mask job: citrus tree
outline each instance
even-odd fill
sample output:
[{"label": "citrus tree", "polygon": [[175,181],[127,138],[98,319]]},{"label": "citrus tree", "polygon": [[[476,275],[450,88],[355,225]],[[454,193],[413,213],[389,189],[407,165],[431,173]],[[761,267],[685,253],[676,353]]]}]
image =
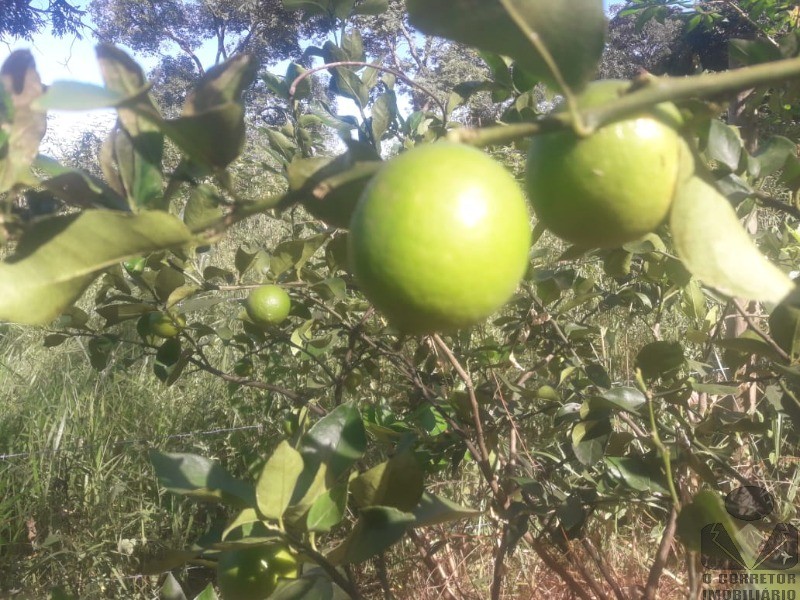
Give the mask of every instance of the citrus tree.
[{"label": "citrus tree", "polygon": [[[360,565],[374,558],[379,565],[397,543],[412,543],[448,599],[461,596],[424,534],[426,528],[480,517],[493,542],[493,574],[484,592],[500,598],[508,562],[521,545],[530,548],[578,598],[628,597],[595,536],[636,516],[662,528],[641,586],[644,597],[654,598],[677,535],[691,591],[698,591],[699,530],[708,523],[729,522],[718,492],[753,479],[730,466],[745,448],[764,461],[761,478],[793,477],[783,457],[797,450],[800,335],[792,282],[800,241],[788,219],[798,219],[799,164],[794,142],[779,135],[744,139],[726,109],[726,98],[747,99],[738,114],[760,113],[776,135],[796,114],[800,60],[788,8],[780,3],[738,3],[754,23],[767,21],[758,38],[731,44],[740,68],[679,78],[639,76],[629,81],[592,82],[603,50],[607,24],[601,1],[480,0],[284,0],[284,7],[330,28],[331,37],[306,48],[282,77],[262,72],[242,53],[205,72],[175,118],[162,115],[139,65],[117,47],[102,43],[96,51],[106,86],[61,82],[42,86],[29,52],[14,52],[2,67],[0,182],[4,260],[0,266],[0,320],[45,326],[47,347],[84,337],[92,367],[106,369],[122,346],[136,346],[165,386],[200,372],[262,393],[283,417],[251,481],[233,476],[209,456],[150,452],[160,486],[172,493],[229,506],[229,521],[197,542],[142,566],[145,573],[165,573],[189,561],[214,561],[223,598],[362,598]],[[365,50],[364,42],[388,22],[407,27],[409,53],[423,34],[451,40],[485,64],[485,80],[457,82],[445,96]],[[49,109],[116,108],[118,121],[98,155],[102,177],[59,164],[38,152]],[[241,96],[258,80],[282,107],[283,122],[260,128],[260,143],[246,151],[248,113]],[[434,494],[429,484],[448,472],[482,481],[473,495]],[[226,257],[220,249],[249,220],[276,225],[277,234],[245,240]],[[471,100],[490,97],[497,123],[479,129],[462,124]],[[245,177],[254,168],[274,173],[282,191],[257,196]],[[648,21],[676,3],[635,1],[622,12]],[[715,25],[712,12],[685,12],[688,28]],[[171,574],[162,593],[182,597]],[[791,508],[795,487],[781,492]],[[355,108],[344,114],[339,99]]]}]

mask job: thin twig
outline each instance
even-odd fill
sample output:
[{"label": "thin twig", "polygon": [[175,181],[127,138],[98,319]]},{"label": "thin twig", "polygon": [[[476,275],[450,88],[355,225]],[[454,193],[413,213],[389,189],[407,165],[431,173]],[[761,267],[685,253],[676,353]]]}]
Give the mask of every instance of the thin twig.
[{"label": "thin twig", "polygon": [[339,571],[324,555],[317,551],[310,545],[302,541],[296,537],[287,535],[287,540],[293,546],[304,554],[313,559],[314,563],[327,573],[333,582],[349,595],[352,600],[361,600],[362,598],[358,588],[354,582]]},{"label": "thin twig", "polygon": [[[604,105],[583,109],[579,113],[585,129],[590,133],[607,124],[622,120],[662,102],[673,102],[694,99],[711,98],[769,84],[776,84],[800,78],[800,58],[792,58],[716,73],[708,73],[686,77],[653,77],[634,91]],[[485,146],[508,143],[520,139],[549,132],[573,129],[572,116],[567,113],[555,113],[533,122],[477,129],[463,128],[448,132],[448,139],[477,146]]]},{"label": "thin twig", "polygon": [[736,309],[751,329],[769,345],[771,349],[775,351],[783,360],[788,362],[792,359],[787,352],[777,344],[777,343],[772,337],[761,330],[755,323],[752,317],[747,312],[738,299],[733,299],[732,301]]},{"label": "thin twig", "polygon": [[383,592],[384,600],[395,600],[391,590],[391,586],[389,581],[385,557],[385,553],[383,552],[376,557],[376,569]]},{"label": "thin twig", "polygon": [[471,407],[473,422],[476,429],[478,446],[480,450],[480,457],[476,457],[486,480],[492,488],[496,495],[499,488],[495,474],[493,472],[489,459],[490,454],[487,445],[480,413],[480,409],[474,389],[474,385],[470,376],[460,363],[450,348],[438,334],[434,334],[432,338],[435,343],[444,354],[462,380],[466,387]]},{"label": "thin twig", "polygon": [[450,582],[451,577],[446,571],[443,565],[435,558],[422,537],[415,530],[409,529],[408,534],[412,541],[416,546],[423,561],[430,571],[435,581],[441,588],[441,597],[447,600],[459,600],[459,596],[455,594],[451,587]]},{"label": "thin twig", "polygon": [[785,213],[797,219],[800,219],[800,210],[795,206],[782,201],[762,192],[754,191],[753,195],[759,203],[765,206]]},{"label": "thin twig", "polygon": [[571,592],[583,600],[594,600],[566,569],[552,556],[544,544],[530,533],[526,533],[523,538],[532,548],[547,567],[559,575],[566,584]]},{"label": "thin twig", "polygon": [[659,586],[660,577],[667,561],[676,530],[678,513],[677,509],[673,506],[667,523],[654,561],[651,567],[643,596],[643,600],[654,600]]},{"label": "thin twig", "polygon": [[507,521],[503,526],[500,542],[496,550],[494,559],[491,589],[491,600],[500,600],[502,591],[503,574],[503,570],[508,544],[509,523]]},{"label": "thin twig", "polygon": [[607,564],[592,543],[590,539],[585,537],[581,541],[585,550],[591,557],[595,563],[598,569],[609,584],[618,600],[628,600],[626,595],[621,588],[617,579]]}]

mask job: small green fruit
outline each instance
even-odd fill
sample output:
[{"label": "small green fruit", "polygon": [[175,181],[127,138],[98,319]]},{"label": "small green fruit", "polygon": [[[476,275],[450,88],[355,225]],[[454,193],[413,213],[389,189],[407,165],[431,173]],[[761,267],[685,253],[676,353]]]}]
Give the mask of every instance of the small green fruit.
[{"label": "small green fruit", "polygon": [[234,373],[238,376],[243,377],[247,377],[251,375],[253,371],[253,362],[248,358],[242,358],[237,361],[234,365]]},{"label": "small green fruit", "polygon": [[127,272],[133,275],[137,275],[142,273],[145,269],[146,265],[146,257],[139,257],[133,258],[122,263]]},{"label": "small green fruit", "polygon": [[295,579],[298,574],[298,563],[296,557],[284,546],[279,544],[234,550],[221,553],[217,567],[217,581],[223,600],[266,600],[276,588],[280,578]]},{"label": "small green fruit", "polygon": [[181,315],[174,315],[162,312],[150,312],[143,316],[144,324],[143,329],[147,334],[165,338],[172,338],[177,336],[186,326],[186,319]]},{"label": "small green fruit", "polygon": [[265,285],[251,291],[245,302],[245,307],[248,317],[255,323],[262,325],[277,325],[287,318],[291,309],[291,300],[288,294],[280,287],[276,285]]}]

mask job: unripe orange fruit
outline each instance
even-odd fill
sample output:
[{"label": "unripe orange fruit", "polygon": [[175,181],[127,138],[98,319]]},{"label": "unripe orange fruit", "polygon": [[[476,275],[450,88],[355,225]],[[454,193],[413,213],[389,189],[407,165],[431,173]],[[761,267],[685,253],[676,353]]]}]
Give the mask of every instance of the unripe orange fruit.
[{"label": "unripe orange fruit", "polygon": [[[640,115],[604,126],[586,138],[579,138],[571,130],[535,136],[531,140],[526,171],[526,186],[535,214],[547,228],[560,237],[580,247],[617,247],[637,239],[654,230],[665,220],[687,159],[685,143],[675,128],[681,116],[673,104],[661,104]],[[577,101],[582,109],[612,101],[628,85],[625,81],[607,80],[591,83]]]},{"label": "unripe orange fruit", "polygon": [[348,252],[352,270],[364,294],[402,332],[416,334],[456,330],[482,321],[503,305],[514,292],[526,269],[531,236],[529,210],[524,196],[512,175],[501,165],[477,148],[447,142],[440,142],[414,148],[388,161],[372,179],[360,197],[351,221]]}]

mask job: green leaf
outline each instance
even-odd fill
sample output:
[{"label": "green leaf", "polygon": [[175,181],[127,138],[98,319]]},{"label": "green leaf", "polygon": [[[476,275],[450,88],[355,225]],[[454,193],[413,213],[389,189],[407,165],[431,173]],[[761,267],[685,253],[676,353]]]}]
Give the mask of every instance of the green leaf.
[{"label": "green leaf", "polygon": [[104,327],[108,327],[133,319],[137,319],[144,314],[153,310],[152,304],[134,303],[132,304],[109,304],[96,308],[94,311],[106,320]]},{"label": "green leaf", "polygon": [[[366,57],[365,55],[361,33],[358,29],[352,29],[342,37],[340,49],[341,48],[348,60],[353,61],[364,62]],[[336,0],[348,4],[352,7],[354,0]]]},{"label": "green leaf", "polygon": [[164,582],[159,590],[159,600],[186,600],[186,597],[180,585],[170,571],[166,575]]},{"label": "green leaf", "polygon": [[605,461],[613,475],[623,481],[627,486],[636,491],[669,495],[665,476],[662,469],[663,463],[659,460],[649,460],[638,457],[605,457]]},{"label": "green leaf", "polygon": [[697,176],[693,176],[679,188],[671,208],[670,225],[677,252],[687,269],[706,285],[717,289],[727,295],[746,299],[777,303],[790,293],[795,286],[790,278],[762,255],[740,223],[735,212],[726,199],[713,186]]},{"label": "green leaf", "polygon": [[98,371],[105,369],[108,364],[112,351],[117,344],[116,340],[107,336],[102,336],[90,339],[87,345],[91,366]]},{"label": "green leaf", "polygon": [[707,153],[710,158],[724,165],[731,171],[737,171],[742,151],[742,141],[737,128],[727,125],[716,119],[710,121],[710,127],[708,136]]},{"label": "green leaf", "polygon": [[164,453],[154,450],[149,450],[149,458],[155,469],[160,485],[173,493],[187,496],[204,501],[221,501],[242,508],[253,506],[255,502],[255,492],[252,485],[234,478],[218,464],[200,456],[181,453]]},{"label": "green leaf", "polygon": [[[337,67],[332,69],[331,91],[351,99],[362,107],[366,106],[369,100],[369,90],[353,69],[348,67]],[[346,49],[340,48],[328,40],[323,47],[323,51],[325,63],[342,62],[357,60]],[[357,53],[359,48],[355,42],[351,40],[350,52]]]},{"label": "green leaf", "polygon": [[303,10],[310,14],[328,14],[329,0],[283,0],[283,6],[288,10]]},{"label": "green leaf", "polygon": [[263,468],[256,484],[256,497],[258,508],[262,515],[268,519],[280,520],[284,512],[289,505],[298,479],[304,468],[303,457],[285,439],[277,447]]},{"label": "green leaf", "polygon": [[379,155],[371,145],[358,142],[349,142],[347,152],[334,158],[320,157],[293,160],[287,167],[290,193],[286,197],[281,206],[287,206],[295,202],[301,202],[312,215],[336,227],[347,228],[356,204],[363,190],[373,176],[383,164]]},{"label": "green leaf", "polygon": [[601,419],[599,420],[593,420],[581,421],[575,424],[572,431],[572,448],[576,457],[583,465],[590,466],[600,461],[603,457],[607,443],[612,432],[611,424],[608,419]]},{"label": "green leaf", "polygon": [[[593,76],[603,49],[606,31],[606,21],[601,0],[572,0],[568,2],[557,2],[550,0],[407,0],[407,7],[412,25],[424,33],[443,37],[514,59],[533,76],[558,89],[560,78],[573,90],[581,89]],[[535,37],[541,44],[538,49],[530,40]],[[551,68],[551,63],[558,70],[558,76]]]},{"label": "green leaf", "polygon": [[352,404],[343,404],[332,411],[317,422],[302,439],[300,450],[304,457],[310,458],[313,462],[326,464],[332,477],[336,479],[347,471],[358,460],[363,456],[366,449],[366,433],[359,411]]},{"label": "green leaf", "polygon": [[190,159],[207,168],[220,169],[225,167],[238,157],[244,147],[245,139],[244,109],[240,99],[242,93],[255,78],[257,65],[251,56],[240,54],[207,71],[185,102],[181,117],[162,123],[162,128],[176,143]]},{"label": "green leaf", "polygon": [[301,270],[305,264],[324,243],[326,236],[321,234],[307,239],[291,240],[280,243],[274,250],[270,260],[270,269],[276,277],[290,269]]},{"label": "green leaf", "polygon": [[355,7],[352,12],[353,15],[378,15],[387,11],[389,7],[389,3],[388,0],[361,0]]},{"label": "green leaf", "polygon": [[[245,508],[230,522],[220,536],[221,542],[227,540],[232,533],[238,530],[261,522],[261,517],[256,509],[252,508]],[[248,527],[248,529],[252,529],[252,527]]]},{"label": "green leaf", "polygon": [[348,483],[345,481],[320,495],[314,502],[308,512],[306,519],[306,527],[308,531],[321,532],[328,532],[335,526],[340,523],[344,516],[347,502],[348,488]]},{"label": "green leaf", "polygon": [[312,289],[322,297],[325,299],[345,300],[347,287],[345,280],[337,277],[325,279],[313,285]]},{"label": "green leaf", "polygon": [[[292,84],[296,79],[308,70],[297,63],[289,63],[283,83],[286,91],[286,96],[288,100],[288,92]],[[300,100],[310,97],[312,92],[311,79],[307,77],[299,82],[295,89],[294,98]]]},{"label": "green leaf", "polygon": [[96,54],[105,85],[109,92],[119,97],[136,97],[146,86],[146,79],[140,66],[124,51],[111,44],[101,43],[96,48]]},{"label": "green leaf", "polygon": [[684,354],[683,347],[679,342],[657,341],[648,344],[641,348],[636,357],[635,361],[637,367],[641,369],[642,373],[646,378],[651,379],[672,374],[683,366],[686,360]]},{"label": "green leaf", "polygon": [[175,268],[168,266],[163,266],[158,272],[154,284],[154,289],[159,300],[166,301],[174,291],[185,284],[185,278],[183,274]]},{"label": "green leaf", "polygon": [[414,516],[391,507],[376,506],[364,509],[360,513],[358,521],[346,539],[325,557],[335,565],[358,563],[362,562],[380,553],[401,539],[409,525],[414,523]]},{"label": "green leaf", "polygon": [[102,210],[87,210],[82,213],[53,217],[41,220],[30,227],[20,241],[15,254],[0,265],[0,320],[39,325],[47,324],[76,300],[101,270],[129,258],[158,250],[184,245],[191,241],[190,233],[180,221],[167,213],[149,212],[134,215]]},{"label": "green leaf", "polygon": [[104,144],[101,153],[101,167],[106,178],[118,193],[125,195],[133,206],[164,209],[162,191],[161,164],[164,144],[162,128],[164,123],[160,112],[145,91],[147,84],[140,66],[123,51],[109,44],[99,44],[95,50],[106,87],[114,93],[131,98],[117,110],[118,124]]},{"label": "green leaf", "polygon": [[284,579],[279,582],[274,592],[269,596],[270,600],[335,600],[337,597],[334,591],[334,585],[328,577],[313,574],[292,580]]},{"label": "green leaf", "polygon": [[194,600],[218,600],[218,597],[214,589],[213,584],[209,583],[200,594],[195,597]]},{"label": "green leaf", "polygon": [[50,334],[44,337],[44,345],[46,348],[50,348],[59,346],[65,342],[68,336],[63,334]]},{"label": "green leaf", "polygon": [[165,383],[173,382],[178,378],[186,363],[182,361],[181,344],[179,338],[172,338],[164,341],[157,351],[154,363],[154,373],[159,380]]},{"label": "green leaf", "polygon": [[42,96],[37,99],[33,106],[38,110],[48,110],[83,111],[115,107],[123,103],[129,97],[114,90],[93,84],[79,81],[54,81]]},{"label": "green leaf", "polygon": [[384,93],[377,97],[371,108],[371,117],[370,124],[372,137],[377,147],[379,147],[384,134],[386,133],[394,117],[393,110],[393,98],[392,94]]},{"label": "green leaf", "polygon": [[610,388],[612,384],[610,377],[606,369],[601,365],[596,363],[592,363],[585,366],[586,376],[598,387],[606,389]]},{"label": "green leaf", "polygon": [[682,508],[677,521],[677,536],[689,551],[701,551],[701,532],[704,527],[714,524],[720,524],[721,528],[728,532],[733,532],[737,530],[733,525],[732,519],[724,508],[723,502],[717,493],[705,490],[696,494],[690,503]]},{"label": "green leaf", "polygon": [[723,339],[714,341],[714,345],[728,350],[747,355],[754,354],[767,357],[775,361],[782,360],[776,351],[762,338],[754,331],[748,330],[737,338]]},{"label": "green leaf", "polygon": [[445,498],[426,492],[424,492],[418,504],[412,511],[415,518],[414,527],[422,527],[431,526],[480,515],[482,511],[468,508],[457,504]]},{"label": "green leaf", "polygon": [[699,393],[704,393],[714,395],[735,395],[739,394],[739,388],[736,386],[729,386],[718,384],[711,384],[713,383],[705,384],[699,383],[692,381],[691,386],[693,390]]},{"label": "green leaf", "polygon": [[146,559],[138,571],[143,575],[159,575],[180,566],[184,565],[187,561],[195,558],[200,554],[199,550],[186,551],[181,550],[168,549],[154,558]]},{"label": "green leaf", "polygon": [[593,409],[603,409],[620,410],[635,413],[645,404],[646,398],[643,393],[634,388],[628,387],[617,387],[609,390],[598,396],[590,398],[590,407]]},{"label": "green leaf", "polygon": [[794,142],[786,137],[778,136],[773,136],[760,146],[757,152],[753,155],[748,157],[748,171],[751,176],[755,178],[763,178],[773,174],[782,169],[786,163],[789,157],[794,157],[796,153],[796,146]]},{"label": "green leaf", "polygon": [[739,63],[735,66],[753,65],[782,59],[780,50],[771,40],[763,39],[748,40],[744,39],[732,39],[728,41],[729,55],[732,64]]},{"label": "green leaf", "polygon": [[161,163],[163,151],[163,135],[145,119],[130,118],[127,128],[117,127],[111,131],[101,150],[101,165],[105,175],[120,192],[125,194],[131,206],[165,210],[167,208],[163,201]]},{"label": "green leaf", "polygon": [[284,100],[289,100],[289,87],[291,81],[287,84],[288,75],[286,78],[282,78],[271,73],[268,72],[261,74],[261,78],[270,91],[277,95]]},{"label": "green leaf", "polygon": [[411,451],[405,451],[378,465],[361,474],[351,482],[351,490],[354,500],[359,507],[363,507],[379,505],[384,506],[391,506],[403,511],[410,511],[416,507],[423,493],[424,477],[424,472]]},{"label": "green leaf", "polygon": [[5,139],[0,146],[0,193],[6,192],[17,185],[33,186],[37,183],[30,170],[30,166],[38,154],[38,148],[46,130],[46,114],[35,109],[32,105],[43,93],[43,86],[36,70],[32,54],[27,50],[16,50],[11,53],[0,68],[0,92],[5,96],[0,103],[0,130],[5,133]]},{"label": "green leaf", "polygon": [[88,206],[126,211],[131,210],[128,202],[104,182],[90,174],[80,170],[62,166],[56,160],[39,154],[33,166],[50,177],[40,183],[56,196],[65,202],[73,206],[84,207]]},{"label": "green leaf", "polygon": [[328,473],[328,467],[324,462],[320,463],[316,455],[304,457],[304,470],[298,479],[290,505],[284,514],[284,520],[291,525],[300,527],[306,523],[306,517],[318,498],[334,487],[335,485]]},{"label": "green leaf", "polygon": [[222,169],[238,157],[244,147],[245,139],[244,110],[241,104],[230,102],[199,113],[181,117],[166,122],[163,129],[189,158],[201,166],[211,169]]},{"label": "green leaf", "polygon": [[212,186],[205,184],[201,184],[193,189],[185,207],[183,221],[192,231],[199,231],[215,222],[221,218],[223,214],[220,197]]}]

